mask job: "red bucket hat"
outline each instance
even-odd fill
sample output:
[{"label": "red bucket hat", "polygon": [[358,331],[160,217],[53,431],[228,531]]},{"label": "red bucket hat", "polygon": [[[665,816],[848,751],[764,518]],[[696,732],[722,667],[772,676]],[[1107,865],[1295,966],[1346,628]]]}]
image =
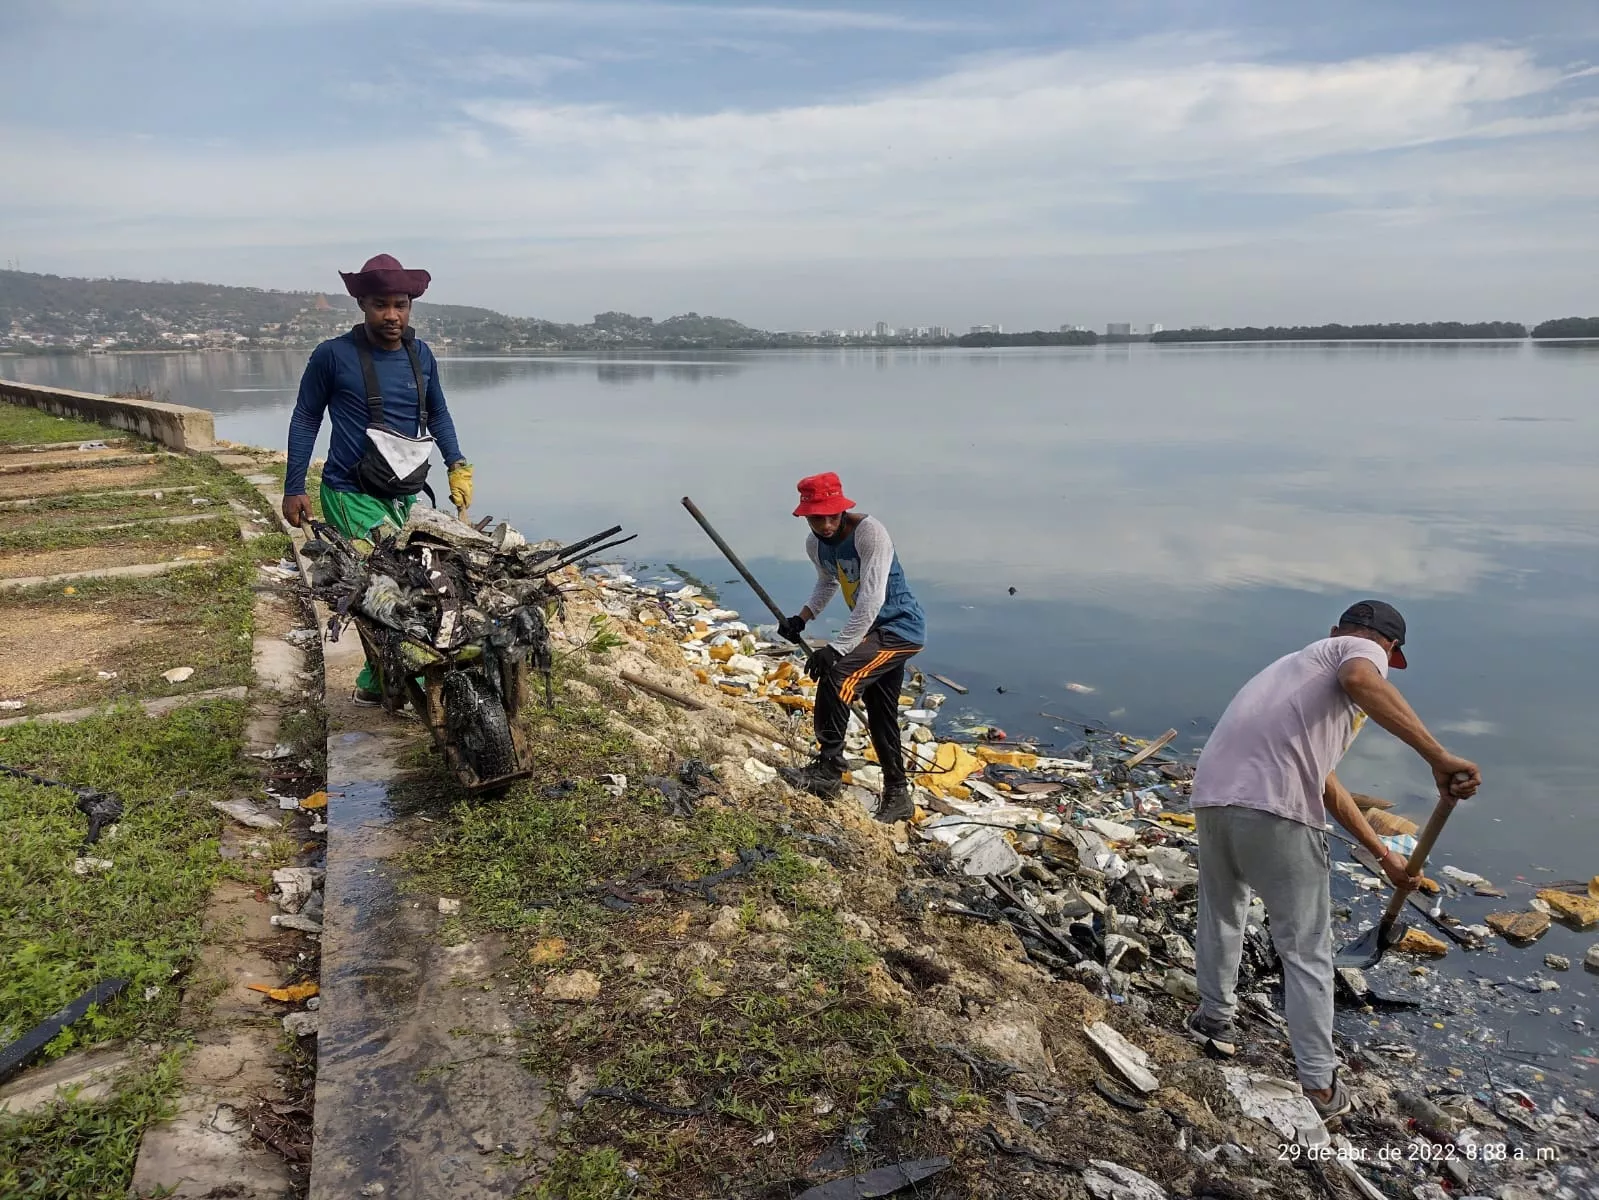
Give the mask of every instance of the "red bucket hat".
[{"label": "red bucket hat", "polygon": [[368,259],[359,272],[349,273],[339,272],[349,294],[358,300],[370,297],[403,293],[414,299],[424,293],[431,279],[429,272],[420,269],[406,270],[392,255],[380,254]]},{"label": "red bucket hat", "polygon": [[854,502],[843,495],[842,485],[837,473],[826,472],[801,479],[797,486],[801,500],[794,512],[794,516],[832,515],[846,512],[855,506]]}]

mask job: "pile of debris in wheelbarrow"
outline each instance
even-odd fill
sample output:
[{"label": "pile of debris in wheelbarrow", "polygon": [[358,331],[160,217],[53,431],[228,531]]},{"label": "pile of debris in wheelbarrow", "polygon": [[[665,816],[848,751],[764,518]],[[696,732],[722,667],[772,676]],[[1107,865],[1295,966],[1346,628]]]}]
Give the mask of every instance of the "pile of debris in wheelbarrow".
[{"label": "pile of debris in wheelbarrow", "polygon": [[438,510],[417,505],[402,528],[368,543],[352,541],[330,526],[315,521],[303,552],[311,564],[312,593],[331,608],[327,636],[335,642],[345,621],[353,621],[380,680],[384,707],[392,711],[409,702],[429,729],[452,769],[468,790],[500,789],[529,774],[528,749],[514,718],[525,700],[527,671],[543,674],[547,702],[552,701],[550,621],[560,609],[562,592],[553,574],[593,553],[633,540],[617,538],[618,526],[571,544],[549,541],[532,543],[506,522],[486,533],[491,517],[473,526]]},{"label": "pile of debris in wheelbarrow", "polygon": [[[1193,764],[1169,749],[1175,732],[1145,742],[1092,726],[1079,726],[1059,748],[1037,746],[1005,734],[948,696],[965,690],[952,679],[911,670],[899,709],[902,730],[915,775],[916,818],[891,832],[902,854],[917,854],[928,867],[897,899],[901,906],[1014,928],[1029,959],[1058,978],[1071,980],[1157,1027],[1175,1031],[1197,1000],[1193,945],[1197,912],[1197,840],[1188,803]],[[1441,1196],[1437,1181],[1517,1180],[1499,1189],[1506,1198],[1584,1186],[1583,1154],[1592,1137],[1593,1118],[1541,1085],[1540,1063],[1499,1056],[1509,996],[1417,966],[1417,957],[1492,945],[1494,930],[1452,918],[1441,904],[1466,903],[1455,884],[1467,874],[1447,866],[1410,908],[1437,936],[1413,927],[1381,970],[1340,969],[1341,1041],[1363,1106],[1331,1140],[1293,1083],[1276,957],[1258,900],[1250,911],[1239,983],[1240,1020],[1254,1045],[1222,1068],[1227,1087],[1244,1111],[1294,1154],[1315,1155],[1359,1194]],[[804,741],[816,687],[771,626],[751,626],[692,583],[668,576],[641,582],[618,565],[589,568],[603,611],[675,641],[697,680],[779,722],[788,713],[794,741]],[[1157,1103],[1161,1069],[1131,1040],[1099,1022],[1084,1031],[1107,1067],[1096,1089],[1110,1103],[1136,1110]],[[1334,885],[1350,923],[1334,935],[1344,944],[1386,886],[1374,864],[1339,862]],[[872,812],[882,780],[863,724],[852,718],[845,748],[852,762],[845,794]],[[1418,1073],[1418,1034],[1446,1014],[1458,1032],[1467,1014],[1482,1031],[1471,1046],[1431,1051],[1432,1087]],[[1383,810],[1384,800],[1357,798],[1394,849],[1407,854],[1416,842],[1416,825]],[[769,763],[750,757],[742,769],[758,781],[777,779]],[[1461,1068],[1482,1079],[1467,1086]]]}]

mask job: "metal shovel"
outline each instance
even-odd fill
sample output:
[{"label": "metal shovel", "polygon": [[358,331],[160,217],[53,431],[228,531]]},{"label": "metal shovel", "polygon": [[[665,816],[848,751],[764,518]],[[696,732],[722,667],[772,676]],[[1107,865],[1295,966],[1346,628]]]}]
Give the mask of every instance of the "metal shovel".
[{"label": "metal shovel", "polygon": [[[1334,968],[1368,968],[1380,961],[1387,949],[1399,941],[1409,927],[1397,919],[1412,889],[1396,889],[1378,925],[1367,930],[1335,957]],[[1407,864],[1407,873],[1413,876],[1419,875],[1432,848],[1455,804],[1454,798],[1442,797],[1436,806],[1420,836]]]}]

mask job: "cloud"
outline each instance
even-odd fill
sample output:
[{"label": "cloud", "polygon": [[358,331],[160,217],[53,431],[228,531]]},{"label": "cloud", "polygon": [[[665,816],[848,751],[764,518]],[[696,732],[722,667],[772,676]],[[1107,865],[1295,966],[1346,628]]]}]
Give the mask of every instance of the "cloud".
[{"label": "cloud", "polygon": [[500,80],[542,86],[560,75],[585,69],[592,64],[585,58],[554,54],[514,55],[496,52],[489,52],[459,58],[447,59],[439,64],[440,70],[457,79],[478,83]]},{"label": "cloud", "polygon": [[[1599,110],[1583,79],[1514,46],[1473,44],[1318,62],[1273,60],[1227,39],[1170,37],[1086,49],[980,56],[921,80],[816,102],[678,113],[640,102],[599,104],[495,97],[495,81],[545,86],[593,60],[582,53],[521,55],[497,50],[445,60],[451,91],[427,107],[430,123],[401,138],[299,132],[218,149],[188,142],[59,135],[16,125],[0,133],[31,170],[0,181],[0,215],[42,254],[123,255],[174,248],[194,256],[272,245],[318,253],[368,240],[372,189],[400,197],[399,228],[461,260],[532,272],[681,271],[961,260],[992,276],[998,261],[1021,263],[1049,256],[1175,255],[1293,239],[1301,263],[1315,256],[1310,247],[1387,245],[1442,254],[1524,250],[1530,242],[1575,253],[1599,239],[1584,209],[1598,188],[1591,145]],[[714,8],[717,19],[810,22],[856,19],[836,9]],[[498,0],[425,0],[434,7],[570,17],[572,5],[517,5]],[[1543,214],[1535,224],[1519,219],[1530,204]]]},{"label": "cloud", "polygon": [[1477,718],[1463,718],[1439,721],[1433,726],[1439,733],[1454,734],[1465,737],[1479,737],[1492,735],[1499,732],[1500,726],[1495,722]]},{"label": "cloud", "polygon": [[888,32],[948,32],[972,27],[969,22],[935,20],[892,13],[832,8],[813,8],[770,5],[731,5],[615,2],[611,0],[400,0],[395,0],[395,6],[495,17],[612,26],[618,23],[648,27],[691,25],[702,27],[747,26],[795,32],[867,31]]},{"label": "cloud", "polygon": [[[673,3],[648,0],[386,0],[381,9],[388,14],[403,10],[499,22],[592,26],[612,29],[715,28],[751,28],[805,34],[837,32],[940,33],[973,29],[974,22],[934,19],[897,13],[821,7]],[[220,7],[207,0],[153,0],[144,10],[159,9],[176,18],[211,21],[324,23],[339,16],[367,19],[375,8],[369,0],[277,0],[273,3],[236,3]],[[76,7],[83,10],[112,7],[104,0],[80,0]]]}]

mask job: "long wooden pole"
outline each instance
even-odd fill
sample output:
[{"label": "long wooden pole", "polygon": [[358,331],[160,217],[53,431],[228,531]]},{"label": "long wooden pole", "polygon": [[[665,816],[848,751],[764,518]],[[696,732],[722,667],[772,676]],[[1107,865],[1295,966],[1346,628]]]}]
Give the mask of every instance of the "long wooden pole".
[{"label": "long wooden pole", "polygon": [[[627,683],[693,711],[704,711],[709,710],[726,711],[675,689],[654,682],[625,669],[619,676]],[[735,716],[731,722],[739,731],[766,741],[780,744],[800,753],[808,753],[807,749],[796,744],[778,731]]]}]

